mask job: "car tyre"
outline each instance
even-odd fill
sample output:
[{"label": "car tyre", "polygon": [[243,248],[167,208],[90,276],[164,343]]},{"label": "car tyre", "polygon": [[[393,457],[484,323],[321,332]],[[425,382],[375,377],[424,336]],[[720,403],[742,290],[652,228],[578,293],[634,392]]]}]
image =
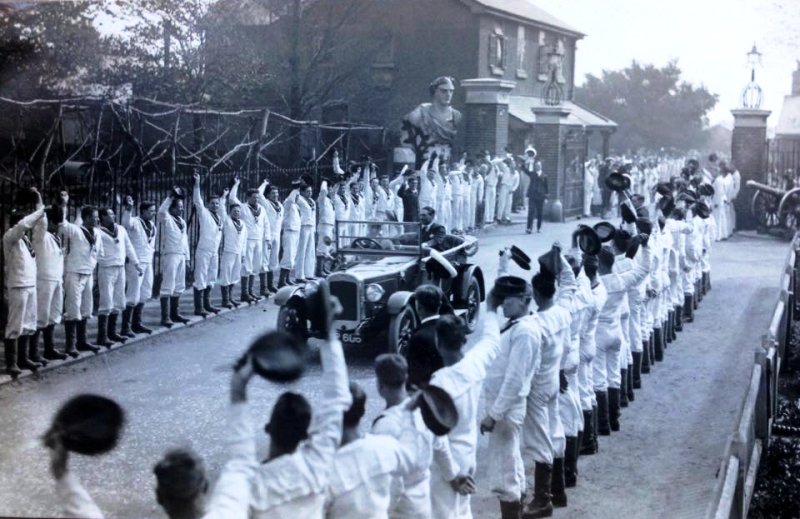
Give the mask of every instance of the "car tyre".
[{"label": "car tyre", "polygon": [[305,311],[303,301],[297,298],[292,298],[280,307],[277,318],[276,328],[296,336],[304,339],[308,338],[308,325],[305,316]]},{"label": "car tyre", "polygon": [[404,356],[407,355],[410,338],[417,326],[417,320],[414,310],[409,306],[405,306],[399,313],[391,318],[388,335],[388,353],[398,353]]},{"label": "car tyre", "polygon": [[480,284],[477,278],[473,276],[470,280],[465,299],[461,303],[462,307],[467,311],[463,316],[469,333],[474,332],[477,328],[481,310],[481,291]]}]

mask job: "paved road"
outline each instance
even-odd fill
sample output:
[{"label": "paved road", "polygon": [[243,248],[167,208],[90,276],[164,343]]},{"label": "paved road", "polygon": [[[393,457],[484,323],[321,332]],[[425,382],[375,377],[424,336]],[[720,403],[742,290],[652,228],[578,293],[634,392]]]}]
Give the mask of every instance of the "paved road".
[{"label": "paved road", "polygon": [[[123,441],[114,453],[95,459],[76,457],[70,463],[108,517],[126,518],[165,517],[155,502],[152,466],[168,447],[190,445],[203,455],[214,477],[224,459],[222,443],[230,364],[258,333],[273,326],[278,308],[269,303],[228,313],[210,321],[162,335],[25,380],[0,386],[0,516],[54,516],[59,510],[47,468],[47,455],[38,440],[60,402],[71,395],[88,391],[109,395],[126,406],[129,422]],[[556,512],[557,517],[700,517],[711,491],[724,442],[731,429],[742,398],[755,347],[768,322],[786,245],[764,237],[736,237],[714,249],[714,288],[698,312],[696,320],[667,352],[667,360],[647,376],[633,406],[623,411],[623,431],[601,441],[601,454],[582,459],[579,487],[569,492],[570,508]],[[544,252],[556,238],[565,243],[575,223],[546,226],[542,235],[525,236],[520,225],[499,228],[483,236],[475,261],[484,267],[488,278],[494,278],[498,248],[515,242],[531,253]],[[278,387],[259,381],[253,382],[250,397],[258,426],[263,424],[278,393],[287,389],[302,391],[313,403],[319,395],[319,367],[313,365],[306,377],[296,384]],[[368,390],[367,424],[380,410],[370,357],[356,354],[349,360],[350,376]],[[496,501],[485,490],[485,484],[475,499],[475,517],[499,517]],[[482,438],[478,464],[485,459],[486,438]],[[258,448],[266,448],[262,437]]]}]

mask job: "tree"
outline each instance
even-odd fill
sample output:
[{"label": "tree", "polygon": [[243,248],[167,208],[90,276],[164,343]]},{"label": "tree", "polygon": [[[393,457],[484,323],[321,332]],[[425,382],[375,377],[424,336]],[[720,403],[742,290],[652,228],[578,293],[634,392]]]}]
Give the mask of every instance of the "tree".
[{"label": "tree", "polygon": [[709,92],[704,86],[696,87],[681,79],[681,71],[674,60],[660,69],[652,65],[641,65],[634,60],[629,67],[618,71],[603,71],[601,78],[588,74],[584,85],[576,88],[575,99],[589,108],[609,117],[619,125],[614,138],[616,149],[634,151],[641,148],[656,149],[663,147],[672,147],[685,150],[696,148],[704,139],[702,131],[709,124],[706,115],[716,104],[718,96]]}]

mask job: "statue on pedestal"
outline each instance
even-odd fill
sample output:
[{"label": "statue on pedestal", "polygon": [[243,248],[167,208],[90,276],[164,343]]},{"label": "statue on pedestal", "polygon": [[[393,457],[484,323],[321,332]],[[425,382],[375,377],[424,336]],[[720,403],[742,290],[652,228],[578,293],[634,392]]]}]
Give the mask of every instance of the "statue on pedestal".
[{"label": "statue on pedestal", "polygon": [[445,161],[449,161],[463,114],[450,106],[455,88],[455,79],[443,76],[435,79],[429,86],[431,102],[421,104],[403,118],[402,128],[403,132],[402,146],[411,149],[415,156],[415,169],[419,169],[434,150]]}]

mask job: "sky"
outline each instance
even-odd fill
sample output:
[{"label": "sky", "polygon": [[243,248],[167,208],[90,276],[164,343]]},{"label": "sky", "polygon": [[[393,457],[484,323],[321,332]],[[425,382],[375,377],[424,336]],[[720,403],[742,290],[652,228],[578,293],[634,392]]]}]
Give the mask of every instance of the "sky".
[{"label": "sky", "polygon": [[771,127],[776,125],[784,96],[791,94],[791,75],[800,59],[800,0],[529,0],[587,36],[577,44],[576,81],[581,84],[587,72],[599,76],[603,70],[617,70],[626,67],[632,60],[662,66],[672,59],[677,59],[685,80],[696,85],[702,84],[719,96],[718,104],[709,115],[711,125],[720,123],[732,128],[733,120],[730,110],[740,106],[740,94],[750,77],[746,56],[755,42],[762,55],[762,68],[756,70],[756,81],[764,91],[763,109],[772,110],[768,123]]}]

